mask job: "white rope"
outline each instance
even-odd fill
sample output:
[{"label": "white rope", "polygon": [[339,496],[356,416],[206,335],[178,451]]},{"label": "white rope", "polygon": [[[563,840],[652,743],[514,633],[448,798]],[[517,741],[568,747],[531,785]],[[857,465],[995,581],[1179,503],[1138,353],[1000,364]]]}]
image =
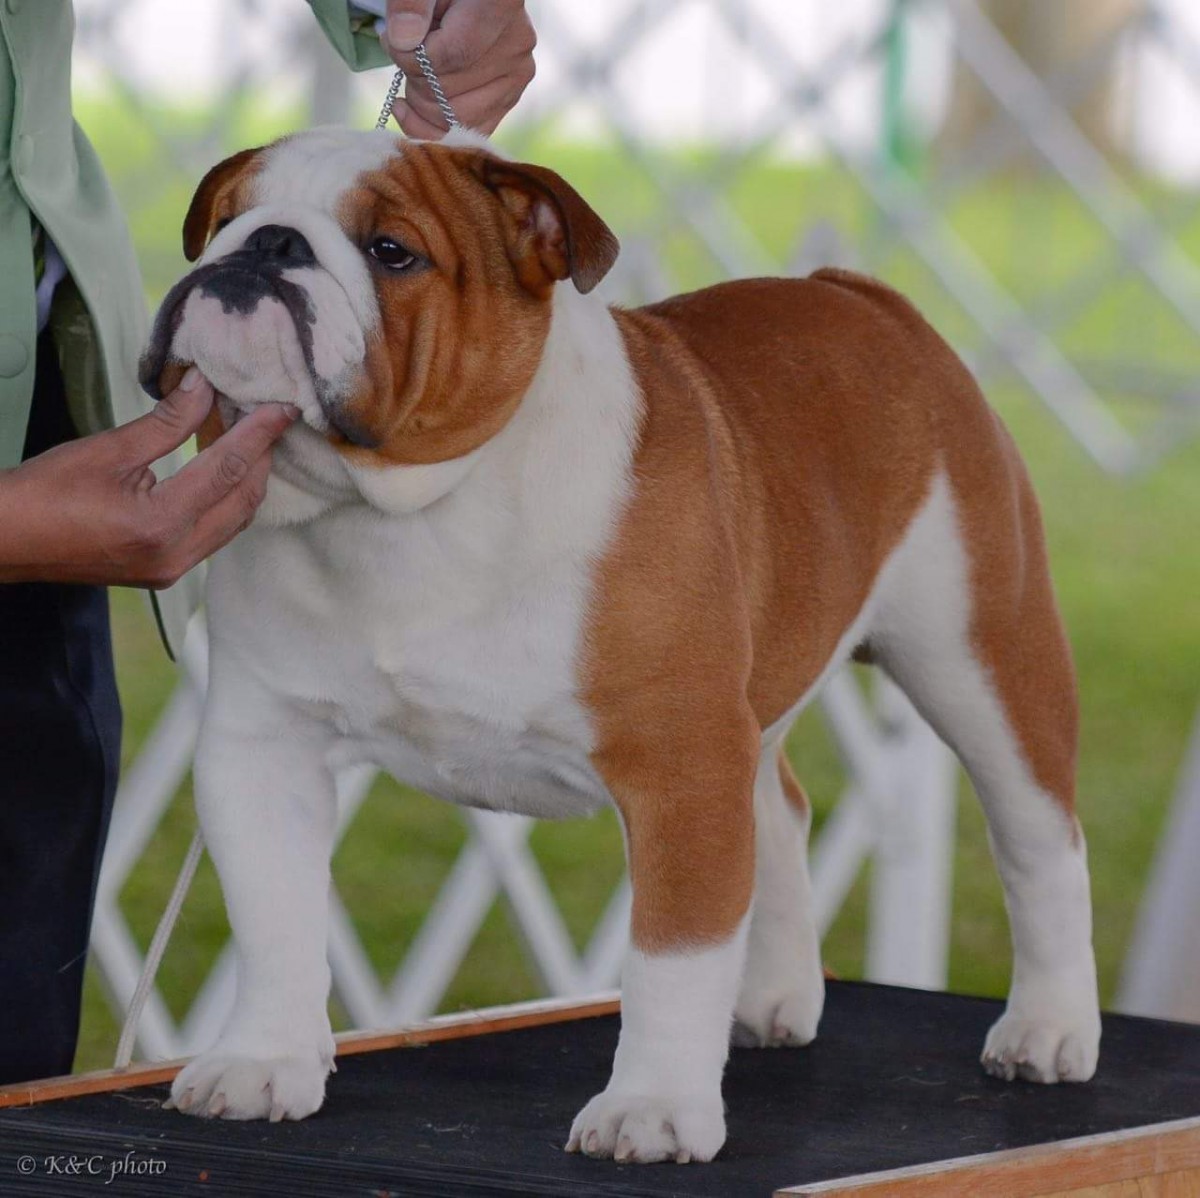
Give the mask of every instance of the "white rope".
[{"label": "white rope", "polygon": [[114,1069],[121,1070],[127,1068],[130,1063],[137,1032],[145,1004],[153,987],[159,966],[203,853],[202,835],[196,831],[182,866],[173,891],[152,938],[138,982],[129,1004],[116,1051]]}]

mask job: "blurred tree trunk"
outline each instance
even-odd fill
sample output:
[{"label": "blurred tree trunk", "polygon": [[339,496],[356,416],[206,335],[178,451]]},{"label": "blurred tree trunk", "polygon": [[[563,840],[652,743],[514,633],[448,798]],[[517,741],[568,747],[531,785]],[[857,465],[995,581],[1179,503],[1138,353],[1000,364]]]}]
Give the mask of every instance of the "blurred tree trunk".
[{"label": "blurred tree trunk", "polygon": [[[977,0],[979,8],[1038,77],[1045,78],[1086,59],[1115,32],[1147,7],[1144,0]],[[960,61],[956,66],[951,103],[938,145],[940,152],[956,157],[997,117],[997,106],[971,70]],[[1113,57],[1099,69],[1092,85],[1072,102],[1071,116],[1093,144],[1110,158],[1119,158],[1125,150],[1119,143],[1117,100],[1117,58]]]}]

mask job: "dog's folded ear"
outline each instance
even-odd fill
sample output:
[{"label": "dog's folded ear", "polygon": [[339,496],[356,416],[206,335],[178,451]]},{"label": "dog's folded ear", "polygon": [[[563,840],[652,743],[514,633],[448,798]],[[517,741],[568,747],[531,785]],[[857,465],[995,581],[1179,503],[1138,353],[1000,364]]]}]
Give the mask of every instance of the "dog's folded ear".
[{"label": "dog's folded ear", "polygon": [[611,269],[619,250],[618,239],[575,189],[553,171],[538,166],[513,163],[489,156],[481,158],[481,178],[505,208],[514,224],[514,237],[510,252],[521,283],[534,294],[544,292],[549,283],[569,278],[581,294],[591,291]]},{"label": "dog's folded ear", "polygon": [[219,222],[233,215],[232,200],[235,187],[248,174],[254,170],[263,146],[238,152],[211,168],[202,180],[192,200],[183,225],[183,248],[186,259],[191,262],[198,258],[211,238]]}]

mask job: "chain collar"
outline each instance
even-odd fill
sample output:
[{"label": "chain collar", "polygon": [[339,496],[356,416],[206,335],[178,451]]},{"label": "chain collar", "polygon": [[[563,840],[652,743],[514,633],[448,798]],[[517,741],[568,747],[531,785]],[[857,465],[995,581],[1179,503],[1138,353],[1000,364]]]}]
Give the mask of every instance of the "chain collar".
[{"label": "chain collar", "polygon": [[[414,54],[422,73],[432,92],[439,109],[449,128],[459,127],[459,122],[430,63],[424,44],[416,46]],[[376,125],[377,129],[386,129],[392,114],[392,110],[398,96],[405,77],[405,72],[398,67],[390,84]]]}]

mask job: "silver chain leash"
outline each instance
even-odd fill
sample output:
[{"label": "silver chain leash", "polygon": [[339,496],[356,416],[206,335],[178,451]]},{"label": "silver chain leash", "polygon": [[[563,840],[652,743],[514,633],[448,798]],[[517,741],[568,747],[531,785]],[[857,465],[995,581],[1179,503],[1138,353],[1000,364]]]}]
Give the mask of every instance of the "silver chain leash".
[{"label": "silver chain leash", "polygon": [[[458,127],[459,122],[430,63],[424,44],[416,46],[413,53],[443,117],[451,129]],[[392,115],[392,109],[398,96],[405,77],[405,72],[398,67],[388,88],[376,127],[381,130],[386,128]]]}]

